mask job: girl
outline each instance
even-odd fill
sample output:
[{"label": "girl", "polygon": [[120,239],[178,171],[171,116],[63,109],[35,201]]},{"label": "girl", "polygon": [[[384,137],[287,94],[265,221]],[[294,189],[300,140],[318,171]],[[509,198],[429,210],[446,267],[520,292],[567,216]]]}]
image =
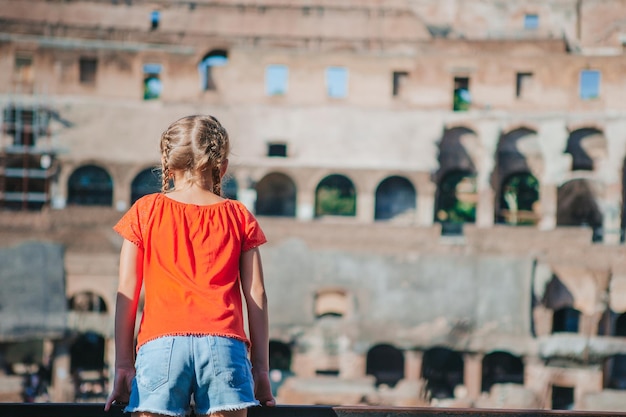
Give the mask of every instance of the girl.
[{"label": "girl", "polygon": [[[105,411],[115,402],[129,402],[125,410],[137,416],[182,416],[190,413],[192,395],[195,414],[230,417],[246,417],[247,407],[260,404],[270,406],[275,404],[268,377],[268,315],[261,260],[258,248],[266,239],[255,218],[240,202],[221,198],[221,180],[228,166],[229,139],[226,131],[213,116],[189,116],[174,122],[161,136],[163,192],[146,196],[138,200],[113,228],[124,238],[121,253],[115,324],[115,373],[113,389],[105,404]],[[135,320],[142,283],[145,291],[145,304],[138,334],[135,360],[134,338]],[[248,315],[249,341],[244,330],[242,292],[245,298]],[[170,179],[175,186],[170,190]]]}]

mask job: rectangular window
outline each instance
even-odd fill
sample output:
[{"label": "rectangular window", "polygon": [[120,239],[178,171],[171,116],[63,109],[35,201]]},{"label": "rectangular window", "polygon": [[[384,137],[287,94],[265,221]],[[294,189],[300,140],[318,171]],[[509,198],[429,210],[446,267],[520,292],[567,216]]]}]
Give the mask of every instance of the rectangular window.
[{"label": "rectangular window", "polygon": [[34,81],[33,63],[33,57],[31,53],[25,52],[17,52],[15,56],[14,67],[16,77],[16,81],[20,82],[31,83]]},{"label": "rectangular window", "polygon": [[394,71],[393,74],[393,89],[392,93],[394,97],[400,95],[403,89],[405,82],[408,77],[408,72],[402,71]]},{"label": "rectangular window", "polygon": [[158,29],[160,22],[160,11],[156,10],[155,10],[151,12],[150,19],[151,25],[151,29],[154,30]]},{"label": "rectangular window", "polygon": [[144,90],[144,100],[149,100],[156,99],[160,98],[162,91],[162,83],[160,79],[160,75],[162,68],[161,64],[150,63],[148,64],[144,64],[143,68],[144,76],[143,84]]},{"label": "rectangular window", "polygon": [[453,103],[453,111],[465,111],[469,110],[471,103],[471,98],[469,88],[469,77],[455,77],[454,80]]},{"label": "rectangular window", "polygon": [[533,73],[527,72],[518,72],[516,75],[516,98],[523,98],[528,95],[528,91],[532,83],[533,77]]},{"label": "rectangular window", "polygon": [[579,94],[580,98],[584,100],[597,99],[600,93],[600,83],[601,75],[600,71],[596,70],[582,70],[580,73]]},{"label": "rectangular window", "polygon": [[81,57],[79,60],[79,80],[81,84],[95,84],[96,78],[97,64],[97,60],[94,58],[89,58]]},{"label": "rectangular window", "polygon": [[526,14],[524,17],[524,29],[530,30],[534,30],[538,29],[539,25],[539,16],[536,14]]},{"label": "rectangular window", "polygon": [[348,72],[347,68],[343,67],[328,67],[326,70],[326,81],[327,93],[329,97],[334,98],[343,98],[347,97],[348,91]]},{"label": "rectangular window", "polygon": [[266,68],[265,80],[266,90],[266,94],[270,96],[278,96],[287,94],[288,80],[288,67],[285,65],[268,65]]},{"label": "rectangular window", "polygon": [[268,151],[267,156],[272,157],[287,157],[287,144],[283,143],[273,142],[275,143],[269,143],[268,146]]}]

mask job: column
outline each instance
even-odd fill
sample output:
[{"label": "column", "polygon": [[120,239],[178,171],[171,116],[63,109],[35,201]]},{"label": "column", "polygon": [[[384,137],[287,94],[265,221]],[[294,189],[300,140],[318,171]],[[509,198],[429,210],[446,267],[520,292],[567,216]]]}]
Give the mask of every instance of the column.
[{"label": "column", "polygon": [[415,350],[408,350],[404,352],[404,357],[405,361],[404,368],[404,379],[414,381],[420,380],[421,376],[423,357],[423,352]]},{"label": "column", "polygon": [[72,376],[70,372],[71,366],[70,344],[69,340],[63,340],[56,343],[54,355],[52,361],[52,385],[49,393],[52,402],[73,402],[75,399],[74,389]]},{"label": "column", "polygon": [[[301,189],[297,191],[296,202],[296,219],[301,220],[307,221],[313,219],[315,214],[315,192],[310,190],[305,189]],[[358,214],[358,207],[357,212]]]},{"label": "column", "polygon": [[473,400],[478,399],[481,393],[482,383],[482,363],[484,356],[483,354],[473,353],[464,354],[464,383],[467,389],[468,398]]},{"label": "column", "polygon": [[620,244],[621,234],[621,184],[608,184],[606,191],[606,199],[603,205],[603,243],[611,245],[615,245]]},{"label": "column", "polygon": [[478,200],[476,210],[476,226],[479,228],[489,228],[493,226],[495,214],[495,207],[494,202],[495,194],[489,184],[487,184],[482,186],[478,184]]},{"label": "column", "polygon": [[370,223],[374,221],[374,194],[370,192],[361,192],[357,194],[356,209],[356,216],[359,222]]},{"label": "column", "polygon": [[540,189],[539,198],[540,208],[539,212],[540,218],[538,226],[539,230],[553,230],[557,224],[557,213],[558,191],[556,184],[541,184]]},{"label": "column", "polygon": [[435,204],[436,184],[429,181],[422,181],[418,186],[416,210],[417,212],[417,223],[421,226],[431,226],[434,221],[434,210]]}]

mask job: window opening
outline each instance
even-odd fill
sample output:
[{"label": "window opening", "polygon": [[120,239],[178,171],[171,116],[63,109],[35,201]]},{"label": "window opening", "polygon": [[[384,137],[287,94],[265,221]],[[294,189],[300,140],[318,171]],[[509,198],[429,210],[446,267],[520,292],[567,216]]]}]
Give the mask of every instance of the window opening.
[{"label": "window opening", "polygon": [[596,70],[582,70],[580,73],[579,94],[580,98],[584,100],[588,100],[597,99],[600,93],[600,83],[601,75],[600,71]]},{"label": "window opening", "polygon": [[535,225],[538,219],[536,210],[539,199],[539,183],[533,175],[528,173],[518,173],[510,176],[503,183],[500,195],[500,212],[498,218],[498,222],[513,225]]},{"label": "window opening", "polygon": [[368,352],[366,359],[366,374],[375,376],[376,382],[376,386],[385,385],[393,388],[400,380],[404,378],[404,353],[392,345],[384,344],[373,346]]},{"label": "window opening", "polygon": [[201,78],[202,88],[205,91],[213,91],[218,89],[214,79],[213,68],[227,65],[228,61],[228,55],[226,50],[215,50],[208,53],[202,60],[198,66]]},{"label": "window opening", "polygon": [[143,68],[144,76],[144,100],[148,100],[159,99],[162,93],[162,83],[160,79],[160,74],[163,67],[159,64],[150,63],[152,64],[145,64]]},{"label": "window opening", "polygon": [[569,307],[565,307],[554,312],[553,318],[552,333],[562,332],[573,333],[578,333],[579,327],[580,312],[573,308]]},{"label": "window opening", "polygon": [[404,71],[394,71],[392,81],[393,79],[393,86],[392,95],[395,97],[400,95],[402,91],[407,78],[408,78],[408,72]]},{"label": "window opening", "polygon": [[470,79],[467,77],[455,77],[454,80],[453,105],[453,111],[466,111],[470,109],[471,103],[471,97],[469,89],[469,83]]},{"label": "window opening", "polygon": [[146,195],[160,192],[162,186],[161,171],[156,169],[149,168],[142,171],[134,178],[131,184],[131,204],[135,203],[140,198]]},{"label": "window opening", "polygon": [[565,387],[553,385],[552,388],[552,410],[572,410],[574,405],[574,387]]},{"label": "window opening", "polygon": [[156,10],[152,11],[150,16],[151,28],[152,30],[156,30],[159,26],[160,22],[160,11]]},{"label": "window opening", "polygon": [[524,29],[529,30],[533,30],[538,29],[539,25],[539,18],[538,14],[526,14],[524,17]]},{"label": "window opening", "polygon": [[15,56],[14,68],[17,82],[31,83],[34,81],[33,62],[33,57],[31,53],[23,52],[17,52]]},{"label": "window opening", "polygon": [[533,77],[533,73],[527,72],[518,72],[516,75],[516,98],[523,98],[527,96]]},{"label": "window opening", "polygon": [[341,216],[356,216],[356,192],[354,186],[350,180],[344,176],[340,175],[330,175],[322,180],[318,186],[316,192],[316,205],[315,210],[316,216],[332,215]]},{"label": "window opening", "polygon": [[96,58],[89,58],[81,57],[79,60],[79,80],[81,84],[94,84],[96,80],[97,62]]},{"label": "window opening", "polygon": [[268,146],[268,151],[267,156],[270,157],[287,157],[287,144],[283,143],[269,143]]},{"label": "window opening", "polygon": [[329,97],[334,98],[343,98],[347,97],[348,91],[348,72],[347,68],[343,67],[328,67],[326,70],[326,81],[327,93]]},{"label": "window opening", "polygon": [[285,65],[270,65],[266,67],[266,75],[265,79],[266,83],[266,94],[269,96],[278,96],[287,94],[288,80],[288,67]]}]

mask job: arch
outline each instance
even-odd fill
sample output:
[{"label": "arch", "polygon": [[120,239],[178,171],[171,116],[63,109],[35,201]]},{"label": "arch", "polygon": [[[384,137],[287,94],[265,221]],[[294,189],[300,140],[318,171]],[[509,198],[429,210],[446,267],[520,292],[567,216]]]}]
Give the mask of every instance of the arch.
[{"label": "arch", "polygon": [[387,344],[379,344],[374,346],[368,351],[366,359],[366,374],[375,376],[377,386],[384,384],[390,387],[394,387],[400,380],[404,378],[404,356],[402,351],[391,345]]},{"label": "arch", "polygon": [[296,186],[292,179],[286,175],[281,173],[270,173],[264,177],[256,184],[257,198],[255,204],[255,213],[258,215],[288,217],[295,217],[296,211]]},{"label": "arch", "polygon": [[435,208],[435,221],[443,222],[464,223],[474,223],[476,218],[476,209],[478,198],[476,182],[476,176],[469,171],[455,170],[446,173],[441,179],[437,188]]},{"label": "arch", "polygon": [[622,314],[618,316],[615,322],[614,332],[614,336],[621,337],[626,337],[626,313],[622,313]]},{"label": "arch", "polygon": [[236,200],[238,196],[238,183],[235,177],[231,175],[225,175],[222,179],[222,195],[226,198]]},{"label": "arch", "polygon": [[607,142],[602,132],[596,128],[590,127],[584,127],[572,131],[569,136],[565,153],[569,153],[572,157],[572,163],[571,170],[576,171],[581,170],[592,171],[597,168],[595,161],[607,155]]},{"label": "arch", "polygon": [[504,179],[499,191],[498,208],[496,219],[497,223],[503,223],[513,225],[532,225],[536,224],[538,220],[539,182],[533,175],[528,172],[513,173]]},{"label": "arch", "polygon": [[471,152],[475,153],[480,146],[480,143],[474,131],[466,127],[460,126],[445,129],[438,146],[439,150],[438,158],[439,168],[437,174],[436,182],[440,181],[442,176],[446,175],[449,170],[460,170],[467,171],[473,174],[476,174],[476,167],[475,156]]},{"label": "arch", "polygon": [[135,177],[131,183],[131,205],[140,198],[146,195],[159,192],[161,191],[162,182],[161,178],[162,178],[160,169],[148,168],[143,170],[138,174]]},{"label": "arch", "polygon": [[217,90],[217,86],[215,82],[212,68],[227,65],[228,61],[228,52],[223,49],[214,49],[207,53],[202,59],[198,65],[198,70],[200,74],[201,83],[203,91],[210,91]]},{"label": "arch", "polygon": [[105,169],[95,165],[86,165],[80,167],[73,171],[68,180],[68,196],[67,203],[71,204],[89,206],[111,206],[113,202],[113,182],[111,177]]},{"label": "arch", "polygon": [[315,215],[318,217],[326,215],[345,216],[356,216],[356,192],[352,181],[345,176],[337,174],[332,174],[321,180],[316,189],[315,208]]},{"label": "arch", "polygon": [[105,339],[100,335],[93,332],[87,332],[80,335],[70,347],[71,365],[72,372],[86,371],[87,370],[100,371],[104,368],[105,360]]},{"label": "arch", "polygon": [[578,333],[581,312],[571,307],[564,307],[554,311],[553,318],[552,333],[564,332],[569,333]]},{"label": "arch", "polygon": [[409,214],[414,213],[416,209],[416,192],[412,183],[406,178],[399,176],[390,176],[382,181],[377,187],[375,195],[375,220],[387,220]]},{"label": "arch", "polygon": [[107,313],[108,309],[104,298],[90,291],[84,291],[73,295],[68,301],[68,310],[78,312],[84,312]]},{"label": "arch", "polygon": [[450,349],[443,347],[434,347],[424,352],[422,371],[422,376],[427,382],[427,390],[430,392],[431,398],[450,398],[454,397],[454,390],[457,385],[463,384],[464,378],[464,364],[462,356],[458,353]]},{"label": "arch", "polygon": [[494,384],[510,383],[523,384],[524,370],[524,366],[521,358],[504,351],[494,351],[484,356],[482,363],[482,379],[481,390],[487,393]]},{"label": "arch", "polygon": [[557,225],[562,226],[580,226],[584,225],[594,228],[602,227],[603,221],[603,215],[598,204],[597,199],[598,192],[591,181],[583,179],[577,179],[566,182],[558,188],[557,197]]},{"label": "arch", "polygon": [[285,380],[294,375],[291,369],[292,351],[289,345],[280,341],[270,340],[269,345],[269,351],[270,383],[273,395],[276,396],[280,387],[285,381]]}]

